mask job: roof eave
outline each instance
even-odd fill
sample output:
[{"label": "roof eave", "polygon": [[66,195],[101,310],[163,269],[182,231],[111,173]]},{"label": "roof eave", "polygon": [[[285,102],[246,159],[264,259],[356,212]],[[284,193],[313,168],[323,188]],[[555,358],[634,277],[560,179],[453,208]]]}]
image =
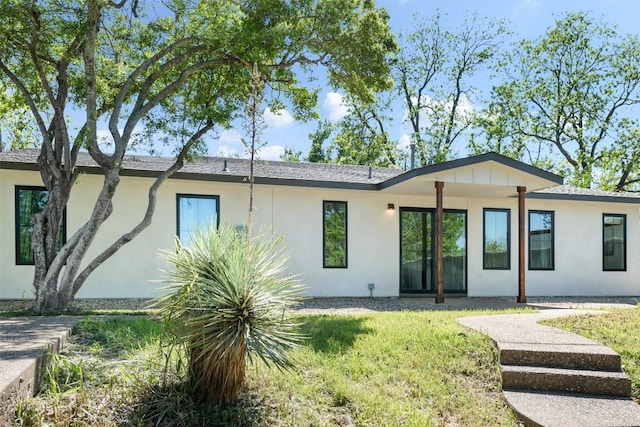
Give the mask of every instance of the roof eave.
[{"label": "roof eave", "polygon": [[0,160],[0,169],[13,170],[23,170],[38,171],[39,169],[37,163],[18,162],[10,161],[4,161]]},{"label": "roof eave", "polygon": [[612,203],[640,204],[640,198],[621,196],[590,195],[578,194],[569,194],[547,193],[527,193],[525,198],[529,199],[562,200],[571,201],[599,202]]}]

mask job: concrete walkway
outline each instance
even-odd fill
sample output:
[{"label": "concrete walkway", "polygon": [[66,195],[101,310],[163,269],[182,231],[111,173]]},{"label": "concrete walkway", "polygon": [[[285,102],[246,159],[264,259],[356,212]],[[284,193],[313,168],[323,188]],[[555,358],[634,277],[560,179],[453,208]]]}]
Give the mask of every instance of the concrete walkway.
[{"label": "concrete walkway", "polygon": [[640,426],[640,406],[629,397],[631,383],[627,376],[621,372],[619,355],[607,347],[578,335],[537,323],[541,320],[564,316],[598,313],[603,311],[539,307],[540,313],[476,316],[458,318],[458,323],[489,335],[496,343],[500,356],[505,398],[527,425],[551,427],[627,426]]},{"label": "concrete walkway", "polygon": [[56,317],[32,317],[0,318],[0,426],[12,425],[17,403],[22,398],[34,395],[40,386],[41,376],[41,369],[46,362],[48,353],[56,353],[61,347],[68,336],[74,324],[80,321],[83,317],[58,316]]}]

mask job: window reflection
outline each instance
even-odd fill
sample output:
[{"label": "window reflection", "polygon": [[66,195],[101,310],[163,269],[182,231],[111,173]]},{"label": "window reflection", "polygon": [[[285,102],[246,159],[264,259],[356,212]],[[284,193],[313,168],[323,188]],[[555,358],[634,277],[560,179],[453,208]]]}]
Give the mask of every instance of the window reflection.
[{"label": "window reflection", "polygon": [[550,211],[529,211],[529,269],[550,270],[554,270],[554,243],[553,239],[554,213]]},{"label": "window reflection", "polygon": [[323,266],[326,268],[347,268],[347,203],[342,201],[323,201]]},{"label": "window reflection", "polygon": [[[17,186],[15,195],[16,199],[16,264],[21,265],[27,265],[34,264],[34,258],[32,245],[33,231],[32,215],[44,211],[48,203],[49,195],[45,187]],[[63,213],[63,218],[58,235],[58,242],[57,249],[59,250],[66,241],[66,209]]]},{"label": "window reflection", "polygon": [[484,246],[483,265],[485,269],[510,269],[510,241],[509,236],[510,220],[510,211],[507,209],[484,209]]},{"label": "window reflection", "polygon": [[178,211],[177,215],[178,221],[177,234],[183,246],[189,246],[194,232],[198,229],[210,225],[218,226],[219,222],[219,212],[218,210],[219,200],[218,196],[198,195],[182,195],[177,195],[178,201]]},{"label": "window reflection", "polygon": [[620,214],[604,214],[603,219],[603,269],[606,271],[621,271],[626,270],[626,215]]}]

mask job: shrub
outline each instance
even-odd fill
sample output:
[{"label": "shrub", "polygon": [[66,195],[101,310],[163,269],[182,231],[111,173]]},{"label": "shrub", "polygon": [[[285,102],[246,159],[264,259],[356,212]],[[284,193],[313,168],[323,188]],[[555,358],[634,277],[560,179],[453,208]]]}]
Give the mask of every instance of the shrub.
[{"label": "shrub", "polygon": [[287,350],[298,345],[301,338],[297,325],[291,317],[289,308],[300,301],[303,287],[284,270],[288,256],[281,248],[281,237],[275,237],[270,230],[262,230],[252,238],[230,226],[225,225],[217,230],[212,225],[196,232],[188,248],[176,241],[176,251],[163,253],[171,268],[165,273],[165,281],[169,283],[166,294],[157,299],[156,303],[165,322],[174,327],[175,336],[187,345],[189,356],[189,375],[195,399],[205,404],[227,404],[235,400],[244,383],[246,366],[256,357],[280,369],[291,367],[291,362]]}]

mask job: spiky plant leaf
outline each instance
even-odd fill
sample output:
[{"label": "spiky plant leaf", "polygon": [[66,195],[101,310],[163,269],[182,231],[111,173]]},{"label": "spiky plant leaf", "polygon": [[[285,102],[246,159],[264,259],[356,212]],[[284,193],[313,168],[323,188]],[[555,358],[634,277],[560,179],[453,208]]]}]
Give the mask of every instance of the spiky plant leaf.
[{"label": "spiky plant leaf", "polygon": [[295,278],[287,275],[285,267],[288,256],[282,248],[282,238],[274,236],[272,232],[264,229],[251,239],[228,224],[217,229],[211,226],[200,229],[192,238],[190,247],[184,247],[177,240],[175,250],[162,253],[171,268],[165,274],[165,280],[169,285],[156,303],[165,321],[175,325],[177,336],[188,346],[190,354],[190,373],[196,399],[209,404],[226,404],[234,400],[243,384],[246,364],[257,358],[280,369],[287,369],[292,363],[287,350],[298,345],[301,339],[297,324],[291,316],[289,308],[301,300],[303,288]]}]

